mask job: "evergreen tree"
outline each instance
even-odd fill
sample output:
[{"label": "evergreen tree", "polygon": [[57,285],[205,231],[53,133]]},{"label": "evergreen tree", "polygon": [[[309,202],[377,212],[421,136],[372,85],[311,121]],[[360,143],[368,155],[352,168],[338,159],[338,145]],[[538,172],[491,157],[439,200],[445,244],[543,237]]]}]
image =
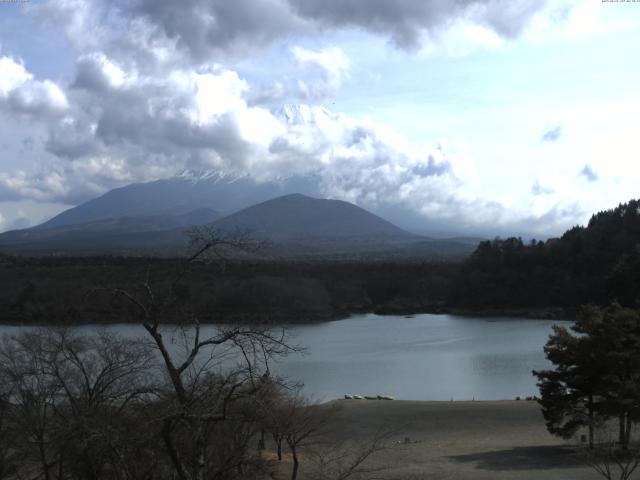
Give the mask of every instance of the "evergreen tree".
[{"label": "evergreen tree", "polygon": [[629,447],[631,426],[640,419],[640,313],[614,304],[607,308],[588,307],[584,309],[581,317],[570,330],[556,326],[545,347],[546,356],[554,366],[552,370],[535,371],[541,395],[540,402],[548,429],[551,433],[567,438],[583,427],[589,427],[589,445],[593,448],[593,431],[598,424],[612,418],[619,418],[619,442],[623,448]]}]

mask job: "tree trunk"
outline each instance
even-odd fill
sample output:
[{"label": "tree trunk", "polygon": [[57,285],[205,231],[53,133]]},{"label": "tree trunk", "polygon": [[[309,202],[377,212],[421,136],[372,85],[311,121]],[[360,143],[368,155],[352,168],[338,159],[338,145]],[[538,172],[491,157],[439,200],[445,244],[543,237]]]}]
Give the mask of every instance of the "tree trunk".
[{"label": "tree trunk", "polygon": [[277,441],[276,439],[277,451],[277,456],[279,461],[283,460],[282,459],[282,439],[278,439]]},{"label": "tree trunk", "polygon": [[194,429],[196,432],[196,439],[195,444],[196,452],[196,460],[195,471],[193,477],[194,480],[204,480],[205,476],[205,451],[206,445],[205,436],[202,424],[198,424]]},{"label": "tree trunk", "polygon": [[589,417],[588,434],[588,448],[593,451],[594,445],[594,421],[593,400],[593,396],[590,395],[588,402]]},{"label": "tree trunk", "polygon": [[625,436],[625,416],[624,412],[623,412],[619,414],[619,444],[623,446],[624,449],[624,447],[626,434]]},{"label": "tree trunk", "polygon": [[163,424],[162,435],[165,445],[169,453],[170,458],[177,475],[180,480],[189,480],[189,478],[182,462],[173,442],[171,434],[173,427],[170,419],[165,419]]},{"label": "tree trunk", "polygon": [[46,453],[45,448],[44,441],[43,437],[38,437],[38,446],[40,459],[42,467],[43,476],[45,480],[51,480],[50,467],[46,457]]},{"label": "tree trunk", "polygon": [[291,480],[296,480],[299,466],[299,461],[295,447],[291,447],[292,456],[293,460],[293,466]]},{"label": "tree trunk", "polygon": [[625,442],[624,446],[625,450],[629,448],[631,437],[632,421],[630,413],[627,413],[626,422]]}]

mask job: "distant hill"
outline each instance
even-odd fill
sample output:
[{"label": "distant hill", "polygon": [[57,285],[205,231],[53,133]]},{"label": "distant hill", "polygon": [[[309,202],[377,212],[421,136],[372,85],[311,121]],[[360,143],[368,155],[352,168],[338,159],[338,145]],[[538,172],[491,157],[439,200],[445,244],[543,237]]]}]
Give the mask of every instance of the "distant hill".
[{"label": "distant hill", "polygon": [[94,249],[99,248],[144,247],[180,245],[184,243],[184,230],[194,225],[207,224],[220,218],[220,214],[210,209],[202,208],[178,215],[128,216],[110,218],[82,223],[57,226],[41,226],[28,229],[11,231],[0,234],[0,248],[21,249],[52,249],[67,248],[76,249],[81,248]]},{"label": "distant hill", "polygon": [[241,231],[254,238],[268,241],[267,245],[253,256],[276,258],[326,258],[349,259],[412,258],[462,258],[471,252],[476,245],[465,241],[434,239],[412,234],[373,214],[349,202],[314,198],[299,194],[290,194],[259,203],[222,218],[217,211],[202,208],[180,214],[121,216],[72,224],[65,223],[70,217],[34,228],[0,233],[0,251],[10,252],[77,254],[89,254],[182,255],[188,243],[187,229],[196,225],[207,225],[225,235]]},{"label": "distant hill", "polygon": [[390,239],[415,239],[419,237],[403,230],[389,222],[353,204],[338,200],[318,199],[299,194],[289,194],[247,208],[218,220],[213,226],[225,231],[246,230],[256,237],[274,240],[295,239],[299,240],[312,239],[358,237],[368,237],[379,240]]},{"label": "distant hill", "polygon": [[222,175],[218,172],[209,170],[195,171],[187,170],[176,176],[166,179],[143,183],[137,183],[114,189],[101,196],[65,211],[35,228],[42,229],[81,224],[102,220],[126,217],[146,217],[182,215],[204,208],[216,211],[223,216],[260,202],[288,193],[299,186],[296,182],[268,183],[259,184],[248,177],[235,177]]}]

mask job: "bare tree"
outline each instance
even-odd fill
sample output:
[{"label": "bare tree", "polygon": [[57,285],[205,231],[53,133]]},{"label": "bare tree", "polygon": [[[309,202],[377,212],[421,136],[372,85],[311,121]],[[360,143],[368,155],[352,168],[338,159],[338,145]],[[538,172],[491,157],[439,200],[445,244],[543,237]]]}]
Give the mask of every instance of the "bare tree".
[{"label": "bare tree", "polygon": [[310,480],[346,480],[352,478],[364,478],[371,480],[378,478],[377,475],[389,469],[387,464],[374,463],[376,454],[390,448],[390,438],[393,432],[378,430],[371,439],[360,441],[349,440],[333,444],[324,444],[309,455],[310,461],[315,467],[309,476]]},{"label": "bare tree", "polygon": [[[175,320],[176,307],[184,307],[180,302],[180,292],[184,292],[184,281],[194,264],[212,259],[223,260],[225,250],[248,251],[255,249],[258,244],[242,235],[224,236],[209,228],[203,227],[192,231],[191,245],[192,253],[180,268],[167,291],[160,295],[156,292],[148,275],[140,287],[135,289],[121,288],[111,289],[111,293],[123,299],[133,307],[139,320],[162,358],[163,369],[168,379],[168,388],[164,391],[161,435],[169,456],[172,467],[180,480],[204,480],[205,472],[214,477],[228,471],[228,459],[220,462],[218,452],[210,448],[214,435],[220,431],[219,423],[239,420],[244,416],[247,402],[251,402],[263,384],[260,379],[268,370],[269,360],[275,356],[284,355],[293,350],[287,343],[286,332],[255,326],[218,327],[205,336],[199,320],[187,307],[180,310],[181,323],[179,335],[183,349],[181,354],[170,347],[165,336],[167,329],[165,324],[166,312],[172,312]],[[231,457],[236,457],[238,452],[231,452]]]},{"label": "bare tree", "polygon": [[292,455],[292,465],[291,480],[296,480],[300,465],[300,450],[313,444],[322,433],[326,426],[332,412],[331,408],[315,404],[310,404],[298,391],[284,397],[277,408],[277,415],[280,419],[279,425],[280,433],[283,437]]},{"label": "bare tree", "polygon": [[300,472],[302,455],[305,459],[304,478],[312,480],[346,480],[350,478],[364,478],[371,480],[374,474],[387,470],[388,466],[373,463],[375,454],[390,447],[389,439],[394,432],[380,429],[372,438],[361,440],[351,439],[335,443],[332,439],[341,436],[334,431],[336,414],[340,407],[335,404],[316,404],[309,401],[302,395],[300,386],[289,387],[279,382],[271,382],[269,393],[261,410],[264,423],[274,441],[279,460],[282,460],[282,445],[286,445],[291,453],[292,466],[291,479],[296,480]]},{"label": "bare tree", "polygon": [[17,465],[17,458],[13,445],[12,438],[15,434],[12,431],[10,419],[11,411],[11,399],[13,386],[10,379],[0,367],[0,479],[10,478],[15,472]]},{"label": "bare tree", "polygon": [[606,424],[602,424],[595,430],[596,440],[591,448],[586,448],[579,451],[578,455],[581,461],[589,466],[604,478],[608,480],[629,480],[640,465],[640,444],[629,439],[625,442],[617,442],[609,431]]},{"label": "bare tree", "polygon": [[[180,267],[166,289],[167,281],[153,283],[150,271],[140,284],[95,290],[91,294],[108,293],[108,298],[120,300],[142,325],[145,335],[143,339],[127,339],[102,331],[96,335],[83,336],[70,329],[29,330],[15,336],[4,336],[0,353],[0,448],[0,477],[53,480],[146,480],[157,479],[186,480],[259,478],[263,463],[250,447],[260,428],[260,400],[270,393],[266,390],[271,358],[296,350],[289,345],[285,329],[274,330],[258,326],[235,326],[203,327],[190,309],[184,281],[193,266],[211,258],[218,259],[225,248],[250,249],[255,245],[241,237],[217,237],[209,228],[194,231],[193,253]],[[11,461],[15,453],[20,461]]]},{"label": "bare tree", "polygon": [[83,337],[62,329],[40,329],[5,338],[0,353],[2,376],[6,379],[11,391],[8,401],[10,420],[16,432],[12,447],[22,455],[22,471],[37,470],[42,478],[51,479],[72,478],[94,480],[122,471],[122,452],[130,437],[122,428],[126,410],[131,403],[153,391],[147,381],[150,357],[149,352],[136,342],[103,332],[91,337]]},{"label": "bare tree", "polygon": [[60,390],[59,384],[51,377],[43,373],[45,369],[40,357],[34,354],[35,346],[24,336],[10,338],[5,336],[0,351],[0,366],[3,378],[11,387],[6,410],[14,431],[20,433],[13,438],[12,446],[19,454],[23,463],[29,470],[38,472],[40,477],[49,480],[54,478],[54,467],[61,464],[60,452],[57,448],[57,432],[55,426],[55,403]]}]

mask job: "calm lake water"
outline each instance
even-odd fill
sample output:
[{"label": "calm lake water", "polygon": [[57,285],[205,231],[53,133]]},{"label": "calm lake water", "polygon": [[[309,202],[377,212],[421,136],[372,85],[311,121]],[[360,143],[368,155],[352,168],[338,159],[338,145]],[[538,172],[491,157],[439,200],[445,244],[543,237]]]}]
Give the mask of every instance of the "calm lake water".
[{"label": "calm lake water", "polygon": [[[274,365],[273,372],[305,383],[305,392],[317,400],[323,401],[349,393],[366,395],[375,394],[389,394],[401,399],[431,400],[470,399],[482,400],[511,399],[518,395],[525,396],[537,393],[532,370],[547,367],[543,348],[553,325],[567,322],[510,318],[473,318],[448,315],[380,316],[370,314],[356,316],[343,320],[292,327],[294,343],[307,348],[305,353],[284,358]],[[142,328],[135,325],[115,325],[108,327],[128,336],[139,336],[143,334]],[[0,332],[14,332],[20,327],[0,327]],[[100,327],[84,326],[79,330],[89,333]]]}]

